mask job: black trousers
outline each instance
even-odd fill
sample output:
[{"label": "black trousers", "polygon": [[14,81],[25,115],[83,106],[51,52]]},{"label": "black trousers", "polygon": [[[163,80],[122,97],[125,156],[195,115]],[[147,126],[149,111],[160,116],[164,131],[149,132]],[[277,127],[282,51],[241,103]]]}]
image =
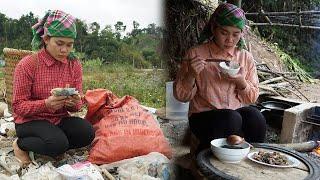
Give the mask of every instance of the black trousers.
[{"label": "black trousers", "polygon": [[224,138],[230,135],[235,134],[244,137],[247,142],[264,142],[266,133],[266,121],[263,115],[257,108],[248,106],[249,107],[243,107],[236,110],[226,109],[221,109],[213,110],[205,112],[197,113],[192,114],[189,118],[189,124],[191,132],[199,139],[200,143],[196,153],[197,153],[203,149],[210,147],[210,141],[217,138]]},{"label": "black trousers", "polygon": [[25,151],[32,151],[39,154],[55,157],[65,152],[69,149],[79,148],[86,146],[90,144],[94,138],[94,131],[92,125],[87,121],[81,118],[75,117],[66,117],[68,118],[63,118],[59,124],[55,125],[45,120],[36,120],[20,124],[15,124],[16,132],[18,139],[17,143],[19,148]]}]

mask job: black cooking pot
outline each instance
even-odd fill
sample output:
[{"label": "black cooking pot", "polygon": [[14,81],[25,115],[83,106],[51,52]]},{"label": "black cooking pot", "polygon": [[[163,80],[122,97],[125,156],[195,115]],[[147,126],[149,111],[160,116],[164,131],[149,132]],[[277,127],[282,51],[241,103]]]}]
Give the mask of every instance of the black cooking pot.
[{"label": "black cooking pot", "polygon": [[258,106],[260,110],[266,119],[267,123],[272,127],[281,130],[282,128],[283,115],[285,110],[292,107],[293,106],[289,104],[284,102],[272,101],[264,101],[266,102],[259,103]]},{"label": "black cooking pot", "polygon": [[282,102],[274,101],[267,101],[263,102],[257,105],[260,105],[261,109],[260,111],[262,112],[264,111],[268,111],[272,113],[273,114],[283,115],[284,111],[285,110],[292,107],[290,104]]}]

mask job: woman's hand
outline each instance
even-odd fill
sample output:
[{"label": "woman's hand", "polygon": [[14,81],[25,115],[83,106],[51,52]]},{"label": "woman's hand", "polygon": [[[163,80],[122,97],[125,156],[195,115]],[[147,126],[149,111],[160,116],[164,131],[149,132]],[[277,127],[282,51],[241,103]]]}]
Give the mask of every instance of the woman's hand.
[{"label": "woman's hand", "polygon": [[189,67],[192,75],[193,75],[194,78],[196,78],[201,72],[205,67],[206,63],[205,59],[201,58],[198,56],[195,57],[190,60],[190,62]]},{"label": "woman's hand", "polygon": [[65,106],[68,107],[73,107],[78,103],[79,103],[81,99],[80,95],[71,95],[73,96],[68,96],[66,100],[65,101]]},{"label": "woman's hand", "polygon": [[239,71],[236,75],[232,76],[231,76],[228,74],[221,73],[222,77],[226,78],[227,79],[236,85],[236,89],[241,90],[245,89],[247,85],[247,82],[246,82],[243,68],[241,67]]},{"label": "woman's hand", "polygon": [[65,103],[65,100],[68,98],[65,96],[52,96],[54,95],[50,96],[45,100],[45,104],[48,109],[55,111],[64,107]]}]

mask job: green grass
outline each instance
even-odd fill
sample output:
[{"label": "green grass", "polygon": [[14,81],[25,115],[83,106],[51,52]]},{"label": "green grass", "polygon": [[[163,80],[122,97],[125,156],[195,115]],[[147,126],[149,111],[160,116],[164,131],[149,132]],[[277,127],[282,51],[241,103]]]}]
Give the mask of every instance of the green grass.
[{"label": "green grass", "polygon": [[83,62],[83,88],[84,92],[94,89],[101,88],[107,89],[111,91],[120,98],[125,95],[129,95],[134,97],[143,105],[156,108],[165,107],[165,90],[166,72],[157,70],[149,71],[137,69],[132,68],[132,66],[127,64],[101,64],[99,60],[91,60]]},{"label": "green grass", "polygon": [[298,58],[294,58],[280,49],[277,45],[273,44],[271,47],[275,50],[276,54],[280,57],[281,61],[283,62],[290,72],[295,72],[297,75],[300,81],[304,82],[313,83],[314,83],[314,81],[311,76],[307,73],[306,69],[308,69],[308,67],[302,64],[300,60]]},{"label": "green grass", "polygon": [[[91,60],[89,61],[82,62],[83,66],[83,89],[84,93],[88,90],[94,90],[92,89],[102,88],[107,89],[111,91],[116,95],[120,97],[127,95],[133,96],[143,105],[156,108],[165,107],[165,82],[167,78],[165,71],[154,70],[149,71],[137,69],[132,68],[132,66],[127,64],[102,64],[100,60]],[[4,78],[4,68],[0,68],[0,78]]]}]

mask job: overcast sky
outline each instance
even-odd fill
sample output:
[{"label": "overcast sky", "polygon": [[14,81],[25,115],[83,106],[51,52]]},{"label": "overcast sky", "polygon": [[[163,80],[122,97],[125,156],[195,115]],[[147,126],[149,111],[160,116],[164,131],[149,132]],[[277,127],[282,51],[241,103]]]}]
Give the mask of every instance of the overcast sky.
[{"label": "overcast sky", "polygon": [[102,29],[106,25],[111,25],[114,29],[114,24],[118,21],[122,21],[127,27],[127,29],[131,30],[133,20],[137,21],[140,25],[140,27],[147,27],[148,24],[154,23],[161,27],[162,23],[162,10],[163,0],[0,0],[0,12],[10,18],[19,19],[23,15],[27,14],[31,11],[38,17],[42,17],[48,9],[49,10],[60,9],[84,21],[88,24],[94,22],[98,22]]}]

